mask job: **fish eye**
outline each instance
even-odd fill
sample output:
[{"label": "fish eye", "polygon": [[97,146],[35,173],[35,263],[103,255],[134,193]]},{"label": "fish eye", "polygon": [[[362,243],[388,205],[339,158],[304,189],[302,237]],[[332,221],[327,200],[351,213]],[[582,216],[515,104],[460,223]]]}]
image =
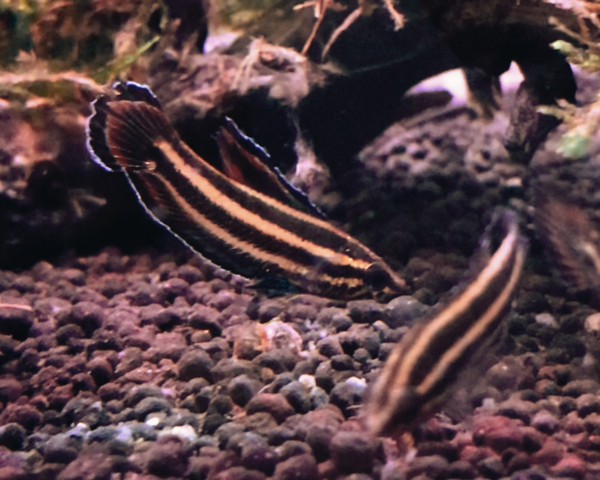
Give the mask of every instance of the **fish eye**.
[{"label": "fish eye", "polygon": [[384,288],[390,281],[390,275],[381,265],[377,263],[373,263],[367,268],[366,272],[365,280],[367,284],[374,290],[380,290]]}]

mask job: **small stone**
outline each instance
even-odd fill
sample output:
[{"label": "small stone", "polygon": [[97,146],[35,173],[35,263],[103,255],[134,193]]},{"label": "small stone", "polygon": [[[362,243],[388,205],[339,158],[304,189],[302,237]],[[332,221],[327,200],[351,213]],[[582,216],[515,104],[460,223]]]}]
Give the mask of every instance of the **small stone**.
[{"label": "small stone", "polygon": [[432,455],[434,456],[420,457],[415,458],[408,468],[406,473],[408,478],[413,478],[419,475],[423,475],[429,478],[436,479],[447,478],[449,466],[448,460],[438,455]]},{"label": "small stone", "polygon": [[228,383],[228,390],[231,398],[234,403],[242,407],[245,407],[252,397],[258,393],[262,385],[259,381],[253,380],[246,375],[241,375],[234,378]]},{"label": "small stone", "polygon": [[532,420],[531,425],[539,431],[546,434],[552,434],[559,429],[559,421],[553,414],[546,410],[541,410],[536,413]]},{"label": "small stone", "polygon": [[489,457],[477,463],[478,469],[481,475],[492,480],[496,480],[502,477],[504,471],[504,467],[500,458],[496,457]]},{"label": "small stone", "polygon": [[123,351],[119,353],[119,363],[115,370],[115,375],[118,377],[139,367],[143,365],[142,350],[137,347],[126,347]]},{"label": "small stone", "polygon": [[320,354],[327,357],[331,357],[337,355],[342,355],[343,351],[341,345],[337,336],[327,336],[317,342],[317,348]]},{"label": "small stone", "polygon": [[547,313],[540,313],[535,316],[535,320],[538,324],[556,329],[560,328],[559,327],[558,323],[555,318],[551,314]]},{"label": "small stone", "polygon": [[277,464],[272,480],[313,480],[319,477],[316,461],[312,455],[305,454],[301,455],[297,455]]},{"label": "small stone", "polygon": [[400,296],[392,300],[386,305],[385,310],[387,318],[383,320],[391,328],[396,328],[404,326],[411,326],[416,320],[425,316],[429,309],[428,307],[413,297],[409,296]]},{"label": "small stone", "polygon": [[305,454],[312,455],[312,450],[309,445],[304,442],[296,440],[287,440],[275,449],[279,457],[279,461],[282,462],[294,456]]},{"label": "small stone", "polygon": [[211,476],[211,480],[266,480],[267,477],[261,472],[254,470],[249,470],[245,468],[240,466],[235,466],[237,467],[232,467],[220,472],[213,476]]},{"label": "small stone", "polygon": [[82,439],[76,436],[72,436],[67,434],[58,434],[48,440],[43,448],[44,459],[50,463],[61,463],[66,464],[75,460],[82,446]]},{"label": "small stone", "polygon": [[343,382],[339,383],[331,390],[330,397],[330,402],[340,408],[340,409],[347,418],[354,413],[355,406],[360,405],[366,388],[366,383],[362,380],[353,377]]},{"label": "small stone", "polygon": [[485,416],[483,415],[475,418],[474,423],[473,438],[482,437],[484,444],[489,446],[494,450],[499,453],[510,447],[513,447],[518,449],[522,448],[523,442],[522,422],[504,417],[500,416]]},{"label": "small stone", "polygon": [[584,418],[591,413],[600,413],[600,399],[596,395],[589,393],[582,395],[576,399],[576,405],[577,411],[580,417]]},{"label": "small stone", "polygon": [[469,462],[461,460],[450,463],[448,471],[449,478],[460,479],[472,479],[476,477],[476,472],[473,466]]},{"label": "small stone", "polygon": [[254,397],[246,406],[246,412],[248,416],[259,412],[266,412],[272,415],[275,420],[280,424],[287,418],[295,413],[293,408],[287,401],[283,395],[279,394],[273,394],[263,393]]},{"label": "small stone", "polygon": [[595,394],[600,390],[600,384],[594,380],[588,379],[583,380],[575,380],[568,383],[563,387],[562,391],[563,395],[574,398],[577,398],[586,393]]},{"label": "small stone", "polygon": [[587,471],[586,463],[576,455],[572,454],[566,454],[557,464],[552,467],[551,472],[558,477],[563,477],[573,479],[579,479],[583,478]]},{"label": "small stone", "polygon": [[201,305],[196,305],[188,319],[188,324],[193,328],[200,330],[209,330],[212,337],[217,337],[221,336],[223,329],[223,318],[221,314],[218,310]]},{"label": "small stone", "polygon": [[171,278],[160,284],[160,288],[161,287],[166,297],[167,301],[172,302],[175,298],[180,296],[185,297],[189,288],[188,282],[183,279],[179,278]]},{"label": "small stone", "polygon": [[113,467],[115,463],[110,456],[103,452],[90,451],[84,453],[68,465],[58,476],[57,480],[110,480],[112,475]]},{"label": "small stone", "polygon": [[354,363],[352,359],[349,355],[341,354],[343,355],[335,355],[331,357],[331,365],[333,369],[339,371],[354,370]]},{"label": "small stone", "polygon": [[160,412],[164,412],[169,414],[171,410],[171,405],[166,399],[160,398],[151,397],[147,397],[140,401],[135,407],[133,411],[135,418],[139,421],[145,421],[146,417],[151,413]]},{"label": "small stone", "polygon": [[0,427],[0,445],[9,449],[9,450],[16,451],[22,450],[25,444],[26,438],[26,432],[24,428],[20,425],[16,423],[8,423]]},{"label": "small stone", "polygon": [[93,379],[97,386],[101,386],[107,383],[113,379],[113,368],[109,361],[105,357],[99,356],[94,358],[87,363],[86,367]]},{"label": "small stone", "polygon": [[373,300],[357,300],[348,302],[348,308],[349,314],[352,320],[357,323],[367,323],[371,324],[378,320],[387,321],[387,316],[379,303]]},{"label": "small stone", "polygon": [[105,316],[102,307],[94,303],[87,301],[81,301],[74,306],[71,311],[69,317],[70,322],[79,326],[84,332],[87,337],[91,337],[94,331],[100,328],[104,322]]},{"label": "small stone", "polygon": [[187,469],[188,462],[188,458],[184,444],[179,438],[172,436],[168,436],[159,438],[157,443],[150,448],[147,453],[147,462],[146,467],[149,473],[162,478],[173,477],[182,477]]},{"label": "small stone", "polygon": [[34,312],[15,308],[0,308],[0,333],[11,336],[17,340],[24,340],[28,335],[30,329],[34,323]]},{"label": "small stone", "polygon": [[331,457],[336,465],[342,472],[349,473],[363,472],[367,473],[372,470],[375,451],[377,446],[375,438],[363,432],[352,432],[338,431],[331,441],[330,450]]},{"label": "small stone", "polygon": [[17,400],[22,394],[23,388],[20,382],[14,378],[10,378],[0,378],[0,402],[3,403],[13,402]]},{"label": "small stone", "polygon": [[303,414],[307,413],[311,408],[311,400],[307,389],[304,385],[297,381],[294,381],[284,386],[279,392],[285,397],[288,402],[294,409],[296,413]]},{"label": "small stone", "polygon": [[201,350],[193,350],[185,353],[181,358],[177,364],[178,374],[178,378],[183,381],[188,381],[194,378],[204,378],[210,381],[211,379],[211,370],[213,363],[209,355]]}]

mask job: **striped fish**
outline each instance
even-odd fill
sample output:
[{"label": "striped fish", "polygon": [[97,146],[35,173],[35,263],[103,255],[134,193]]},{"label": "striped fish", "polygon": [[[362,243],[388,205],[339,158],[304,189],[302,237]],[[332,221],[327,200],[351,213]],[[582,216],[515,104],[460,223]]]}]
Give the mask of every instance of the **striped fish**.
[{"label": "striped fish", "polygon": [[553,193],[547,194],[543,189],[537,192],[536,199],[535,222],[540,238],[558,264],[563,275],[570,285],[585,291],[589,291],[591,304],[600,307],[600,234],[583,210],[578,206],[561,199],[561,195],[552,191],[552,187],[548,186],[545,190]]},{"label": "striped fish", "polygon": [[[503,318],[512,295],[518,282],[526,254],[526,240],[519,234],[516,216],[507,210],[496,215],[483,237],[479,254],[484,265],[467,285],[437,313],[415,325],[402,339],[392,352],[379,376],[374,383],[363,411],[364,420],[370,430],[376,434],[390,434],[412,425],[429,414],[440,398],[455,380],[458,374],[476,350],[489,339]],[[502,240],[493,254],[491,252],[493,240],[500,233]]]},{"label": "striped fish", "polygon": [[[239,133],[231,122],[216,138],[229,176],[217,170],[184,144],[164,114],[158,101],[147,88],[133,83],[115,84],[115,97],[102,96],[96,100],[88,128],[89,147],[97,162],[107,170],[124,171],[131,185],[150,214],[192,248],[220,266],[240,275],[260,280],[283,279],[297,290],[319,295],[348,299],[367,296],[387,296],[402,293],[405,283],[383,260],[352,237],[323,220],[305,198],[266,168],[258,152],[249,150],[248,139]],[[248,168],[256,174],[250,182],[246,182]],[[261,183],[269,187],[265,193],[256,189]],[[236,162],[244,162],[242,168],[236,168]]]}]

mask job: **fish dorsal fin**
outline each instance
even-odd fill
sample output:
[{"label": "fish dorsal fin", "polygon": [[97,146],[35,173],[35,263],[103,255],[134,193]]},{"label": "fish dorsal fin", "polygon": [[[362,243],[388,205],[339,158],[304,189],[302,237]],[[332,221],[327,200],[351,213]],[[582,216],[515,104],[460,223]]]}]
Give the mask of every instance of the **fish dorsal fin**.
[{"label": "fish dorsal fin", "polygon": [[276,167],[272,167],[270,157],[263,149],[242,133],[234,122],[229,118],[225,117],[224,124],[217,134],[216,139],[223,167],[223,173],[231,179],[236,181],[292,207],[320,218],[324,217],[320,210],[310,202],[306,195],[290,184]]}]

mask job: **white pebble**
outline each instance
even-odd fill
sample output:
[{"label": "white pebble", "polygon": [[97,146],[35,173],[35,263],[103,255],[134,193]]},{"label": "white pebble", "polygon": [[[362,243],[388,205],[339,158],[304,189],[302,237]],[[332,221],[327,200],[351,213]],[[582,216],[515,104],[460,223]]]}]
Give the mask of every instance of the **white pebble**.
[{"label": "white pebble", "polygon": [[548,313],[541,313],[537,315],[536,314],[535,319],[536,323],[558,329],[559,327],[558,323],[552,315]]}]

